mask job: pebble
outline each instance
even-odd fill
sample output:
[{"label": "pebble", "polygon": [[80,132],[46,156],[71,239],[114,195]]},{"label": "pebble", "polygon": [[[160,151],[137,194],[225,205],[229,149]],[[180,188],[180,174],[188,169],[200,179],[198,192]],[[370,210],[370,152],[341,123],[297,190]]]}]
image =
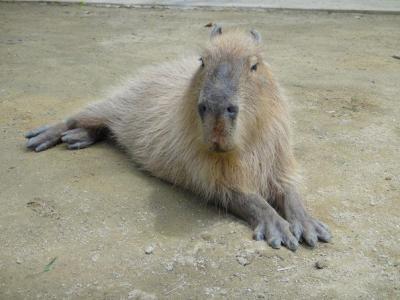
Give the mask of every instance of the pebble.
[{"label": "pebble", "polygon": [[174,264],[173,263],[169,263],[165,265],[165,269],[170,272],[174,270]]},{"label": "pebble", "polygon": [[23,263],[23,259],[19,257],[16,259],[16,263],[18,264],[22,264]]},{"label": "pebble", "polygon": [[245,266],[251,264],[253,260],[255,257],[255,251],[253,250],[248,250],[244,251],[241,251],[236,254],[236,259],[237,261],[240,265]]},{"label": "pebble", "polygon": [[205,232],[200,235],[203,240],[207,241],[211,241],[212,239],[212,235],[210,233],[206,232]]},{"label": "pebble", "polygon": [[315,263],[315,267],[318,269],[323,269],[328,267],[328,261],[326,260],[320,260]]},{"label": "pebble", "polygon": [[148,255],[153,253],[154,251],[154,247],[150,245],[151,246],[147,246],[145,249],[145,254],[149,254]]},{"label": "pebble", "polygon": [[128,293],[128,299],[135,300],[156,300],[157,298],[155,295],[151,294],[148,293],[138,289],[134,289]]},{"label": "pebble", "polygon": [[243,266],[249,265],[250,263],[250,261],[245,257],[241,256],[237,256],[236,258],[239,264]]},{"label": "pebble", "polygon": [[94,263],[95,262],[99,259],[100,255],[97,253],[95,254],[91,257],[91,259]]}]

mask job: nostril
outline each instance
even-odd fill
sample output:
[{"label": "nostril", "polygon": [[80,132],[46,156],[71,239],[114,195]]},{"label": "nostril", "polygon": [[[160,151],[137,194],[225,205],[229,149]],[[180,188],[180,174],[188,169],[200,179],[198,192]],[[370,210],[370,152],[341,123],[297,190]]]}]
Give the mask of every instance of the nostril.
[{"label": "nostril", "polygon": [[207,108],[205,104],[202,103],[198,105],[198,110],[200,115],[203,116],[204,114],[207,110]]},{"label": "nostril", "polygon": [[238,107],[234,105],[231,105],[226,108],[228,109],[226,109],[230,116],[234,116],[233,117],[237,115],[238,111]]}]

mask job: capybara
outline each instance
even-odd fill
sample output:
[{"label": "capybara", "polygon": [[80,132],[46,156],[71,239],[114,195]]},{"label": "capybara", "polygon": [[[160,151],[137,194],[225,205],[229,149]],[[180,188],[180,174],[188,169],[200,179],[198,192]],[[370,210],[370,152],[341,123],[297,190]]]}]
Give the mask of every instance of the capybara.
[{"label": "capybara", "polygon": [[82,149],[109,135],[125,148],[139,167],[157,177],[200,195],[204,199],[222,207],[248,222],[254,230],[254,239],[259,240],[265,239],[272,248],[279,248],[282,244],[291,250],[296,250],[301,240],[313,248],[319,240],[327,243],[332,237],[327,226],[309,215],[305,209],[298,191],[296,165],[290,142],[289,114],[287,104],[267,64],[263,61],[260,34],[255,31],[246,32],[238,29],[224,31],[217,24],[212,30],[210,40],[199,57],[189,57],[179,60],[145,68],[105,100],[90,105],[80,112],[64,121],[51,126],[44,126],[27,133],[27,147],[39,152],[62,142],[70,149]]}]

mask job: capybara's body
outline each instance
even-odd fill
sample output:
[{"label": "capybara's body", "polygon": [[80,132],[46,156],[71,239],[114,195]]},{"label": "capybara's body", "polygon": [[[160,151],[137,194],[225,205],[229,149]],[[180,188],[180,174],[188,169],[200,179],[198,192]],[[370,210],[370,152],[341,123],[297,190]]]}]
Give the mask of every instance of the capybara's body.
[{"label": "capybara's body", "polygon": [[[220,197],[222,193],[229,193],[230,187],[262,194],[268,198],[271,187],[278,187],[282,181],[290,178],[294,172],[290,148],[288,144],[287,109],[283,99],[277,90],[267,89],[263,99],[270,108],[276,106],[276,116],[270,116],[267,109],[249,107],[254,122],[252,130],[244,130],[245,144],[242,149],[224,155],[212,152],[203,144],[201,124],[197,117],[197,105],[201,76],[198,71],[199,63],[196,56],[144,69],[138,76],[130,81],[103,103],[95,104],[88,108],[103,114],[109,110],[109,102],[113,103],[107,123],[117,141],[130,153],[132,158],[140,167],[165,180],[177,185],[183,186],[210,197]],[[281,173],[276,168],[275,164],[287,163]],[[274,105],[273,100],[279,103]]]},{"label": "capybara's body", "polygon": [[207,200],[221,204],[250,223],[255,229],[255,239],[266,239],[271,246],[279,247],[282,243],[292,250],[296,250],[299,239],[303,239],[313,247],[318,239],[328,241],[330,237],[327,227],[322,223],[310,217],[303,208],[297,189],[295,164],[290,144],[289,120],[287,104],[266,64],[262,60],[258,34],[233,31],[223,34],[220,26],[213,29],[211,43],[205,50],[201,59],[191,57],[143,69],[133,78],[103,101],[91,105],[65,122],[30,132],[28,146],[40,152],[61,141],[67,143],[72,150],[89,146],[100,138],[106,129],[129,153],[138,166],[157,177],[199,194]]}]

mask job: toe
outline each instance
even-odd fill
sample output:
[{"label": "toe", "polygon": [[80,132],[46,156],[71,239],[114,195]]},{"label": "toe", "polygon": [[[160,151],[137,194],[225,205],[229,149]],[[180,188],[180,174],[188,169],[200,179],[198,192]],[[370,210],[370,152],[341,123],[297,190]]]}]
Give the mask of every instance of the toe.
[{"label": "toe", "polygon": [[77,132],[81,131],[81,128],[75,128],[73,129],[67,130],[65,131],[61,134],[62,136],[76,133]]},{"label": "toe", "polygon": [[330,241],[332,237],[328,226],[321,222],[317,220],[314,220],[314,224],[317,235],[319,240],[323,242],[328,242]]},{"label": "toe", "polygon": [[297,222],[290,224],[290,229],[292,233],[297,240],[298,241],[300,240],[302,233],[303,229],[302,231],[302,226]]},{"label": "toe", "polygon": [[64,143],[69,143],[71,140],[70,136],[68,134],[64,135],[64,133],[61,138],[61,141]]},{"label": "toe", "polygon": [[259,224],[254,231],[253,236],[253,238],[257,241],[266,239],[265,238],[265,226],[262,222],[262,224]]},{"label": "toe", "polygon": [[314,229],[313,228],[309,228],[309,229],[304,230],[303,235],[303,240],[312,248],[314,248],[317,244],[318,238],[316,233]]},{"label": "toe", "polygon": [[329,232],[330,230],[329,231],[329,226],[328,226],[324,223],[318,220],[315,220],[314,218],[314,222],[319,226],[317,227],[322,227],[324,230]]},{"label": "toe", "polygon": [[55,144],[51,141],[46,141],[48,142],[45,142],[39,145],[35,148],[35,152],[40,152],[49,148],[53,145]]},{"label": "toe", "polygon": [[32,130],[26,133],[25,136],[26,138],[30,138],[34,137],[43,132],[47,130],[50,127],[47,125],[43,126],[42,126]]},{"label": "toe", "polygon": [[77,147],[81,147],[79,148],[86,147],[94,142],[92,138],[91,138],[86,130],[81,128],[77,128],[75,129],[69,130],[62,133],[62,137],[61,138],[62,142],[69,144],[74,144],[73,148],[68,147],[71,149],[77,149]]},{"label": "toe", "polygon": [[332,237],[330,233],[326,232],[324,233],[318,234],[318,238],[321,242],[328,243],[331,241]]},{"label": "toe", "polygon": [[327,243],[331,241],[332,237],[332,236],[330,232],[325,230],[326,229],[318,228],[317,229],[318,239],[323,242],[325,242]]},{"label": "toe", "polygon": [[85,148],[92,144],[91,142],[84,141],[82,142],[77,142],[72,144],[68,144],[67,148],[70,150],[77,150]]},{"label": "toe", "polygon": [[276,237],[277,238],[270,238],[272,239],[268,240],[268,243],[272,248],[277,249],[281,248],[282,241],[281,240],[281,239]]},{"label": "toe", "polygon": [[283,242],[286,247],[290,250],[292,251],[296,251],[299,245],[298,241],[297,240],[294,236],[288,236],[284,238]]},{"label": "toe", "polygon": [[39,136],[35,136],[31,138],[30,137],[26,145],[27,148],[33,149],[37,147],[41,142],[40,143],[41,137]]},{"label": "toe", "polygon": [[66,134],[61,137],[61,140],[63,143],[74,144],[79,142],[82,141],[73,134]]}]

